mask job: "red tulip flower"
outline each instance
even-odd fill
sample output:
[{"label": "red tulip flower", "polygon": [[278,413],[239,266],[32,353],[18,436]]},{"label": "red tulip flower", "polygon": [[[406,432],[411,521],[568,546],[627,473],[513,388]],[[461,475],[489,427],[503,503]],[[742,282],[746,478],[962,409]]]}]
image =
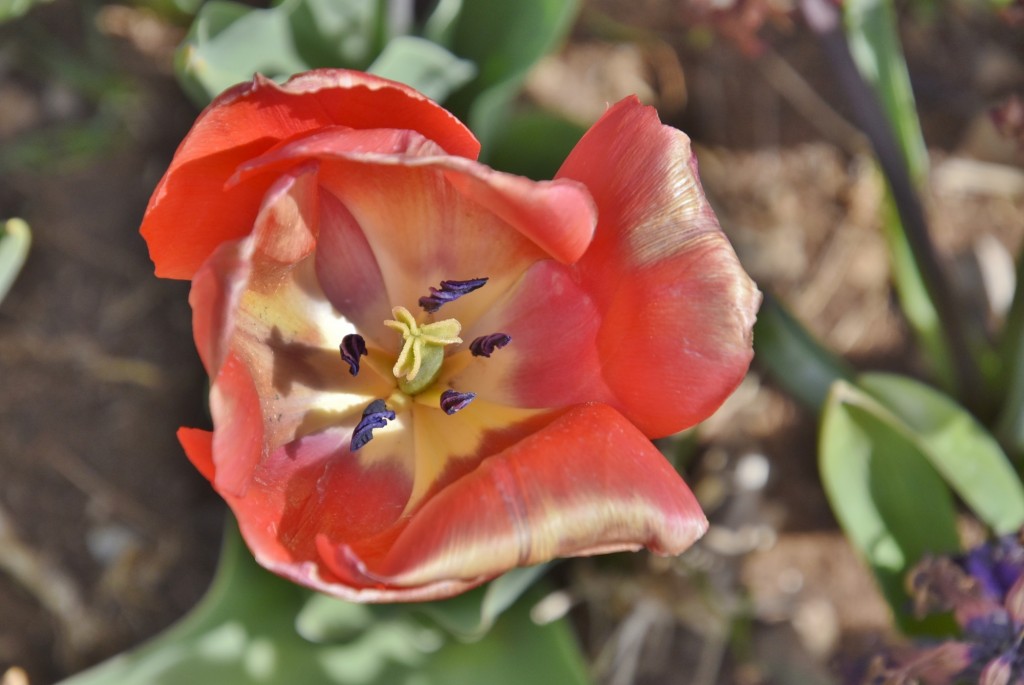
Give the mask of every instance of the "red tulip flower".
[{"label": "red tulip flower", "polygon": [[210,377],[213,432],[185,427],[178,435],[191,460],[232,507],[249,548],[263,567],[301,584],[353,601],[429,600],[457,594],[513,568],[559,557],[648,548],[659,554],[679,554],[704,533],[707,523],[691,492],[650,441],[693,425],[713,412],[742,379],[751,358],[751,329],[759,299],[702,194],[688,140],[631,97],[612,107],[579,142],[553,181],[537,182],[493,170],[475,161],[480,144],[453,115],[406,86],[357,72],[319,69],[278,85],[262,77],[225,92],[200,115],[150,200],[142,228],[159,276],[190,279],[195,342]]}]

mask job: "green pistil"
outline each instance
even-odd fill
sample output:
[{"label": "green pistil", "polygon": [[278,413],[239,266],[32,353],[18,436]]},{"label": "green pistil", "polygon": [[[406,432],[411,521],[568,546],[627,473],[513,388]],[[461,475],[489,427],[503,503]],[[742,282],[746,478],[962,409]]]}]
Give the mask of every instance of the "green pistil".
[{"label": "green pistil", "polygon": [[437,379],[444,359],[444,346],[463,342],[458,336],[461,330],[461,324],[455,319],[448,319],[420,326],[410,312],[404,307],[398,306],[391,309],[395,320],[385,320],[384,325],[400,332],[403,337],[403,346],[393,369],[393,373],[398,379],[400,390],[409,395],[415,395],[427,389]]}]

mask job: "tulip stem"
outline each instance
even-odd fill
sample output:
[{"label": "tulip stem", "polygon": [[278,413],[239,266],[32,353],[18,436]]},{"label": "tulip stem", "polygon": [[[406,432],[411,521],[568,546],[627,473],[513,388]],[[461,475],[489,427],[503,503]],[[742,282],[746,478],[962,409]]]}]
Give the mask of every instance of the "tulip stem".
[{"label": "tulip stem", "polygon": [[949,284],[930,236],[924,211],[908,167],[889,122],[873,90],[863,79],[852,56],[843,28],[839,8],[828,0],[801,0],[800,7],[807,24],[817,36],[852,107],[860,127],[869,139],[889,187],[924,286],[933,304],[951,353],[957,388],[967,406],[977,409],[983,400],[983,387],[981,373],[971,353],[964,330],[961,308]]}]

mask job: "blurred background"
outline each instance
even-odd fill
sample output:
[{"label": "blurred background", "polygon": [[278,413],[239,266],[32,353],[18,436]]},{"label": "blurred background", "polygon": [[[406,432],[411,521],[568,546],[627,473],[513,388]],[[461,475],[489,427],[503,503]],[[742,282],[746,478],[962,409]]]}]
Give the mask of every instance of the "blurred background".
[{"label": "blurred background", "polygon": [[[14,665],[3,685],[53,682],[153,636],[191,608],[206,590],[215,569],[225,508],[184,456],[173,434],[179,425],[204,425],[204,375],[192,345],[187,283],[156,280],[137,228],[150,193],[197,113],[204,83],[176,81],[174,59],[201,3],[187,0],[0,2],[0,169],[0,218],[21,217],[33,228],[33,245],[23,271],[0,307],[0,674]],[[614,101],[634,92],[693,138],[705,189],[742,261],[761,287],[777,295],[818,339],[858,368],[927,373],[894,295],[882,224],[885,184],[817,40],[788,0],[580,0],[551,52],[531,66],[511,107],[527,114],[485,140],[485,155],[494,166],[535,176],[552,173],[572,141]],[[815,416],[780,390],[756,362],[735,396],[697,432],[665,445],[708,510],[713,526],[705,540],[678,561],[635,555],[574,561],[556,568],[550,604],[568,613],[596,682],[620,685],[631,683],[829,683],[889,640],[892,618],[872,579],[836,525],[818,475]],[[932,171],[924,197],[935,244],[974,314],[986,324],[1005,318],[1014,290],[1014,260],[1024,238],[1024,157],[1019,146],[995,125],[1013,116],[1011,95],[1024,93],[1024,29],[1013,5],[1000,8],[968,0],[897,2],[900,31]]]}]

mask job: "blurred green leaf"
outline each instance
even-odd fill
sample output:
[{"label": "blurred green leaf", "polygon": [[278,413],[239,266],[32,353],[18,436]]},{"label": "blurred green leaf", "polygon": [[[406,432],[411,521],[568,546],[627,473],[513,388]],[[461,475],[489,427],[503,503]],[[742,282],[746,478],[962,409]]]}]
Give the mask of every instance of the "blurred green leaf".
[{"label": "blurred green leaf", "polygon": [[423,612],[444,628],[464,640],[478,640],[490,630],[500,615],[512,606],[548,570],[549,564],[541,564],[531,567],[514,569],[481,587],[449,600],[419,604],[416,609]]},{"label": "blurred green leaf", "polygon": [[25,14],[35,5],[49,2],[53,0],[0,0],[0,23],[19,17]]},{"label": "blurred green leaf", "polygon": [[[531,685],[586,685],[590,682],[578,646],[565,620],[538,627],[530,618],[529,609],[541,596],[533,591],[501,617],[485,638],[471,644],[453,644],[441,650],[417,673],[409,675],[403,682],[409,685],[482,685],[523,685],[526,681]],[[392,685],[383,680],[380,685]]]},{"label": "blurred green leaf", "polygon": [[477,70],[472,62],[460,59],[441,46],[421,38],[402,35],[391,40],[368,68],[371,73],[409,85],[435,101],[443,101],[453,92],[471,80]]},{"label": "blurred green leaf", "polygon": [[[843,4],[846,32],[851,52],[862,76],[873,88],[880,100],[908,166],[911,178],[919,187],[924,181],[928,171],[928,158],[918,118],[912,89],[896,26],[895,13],[890,0],[850,0]],[[887,184],[883,220],[883,227],[889,251],[893,280],[903,313],[918,338],[933,371],[945,389],[952,390],[955,386],[955,373],[952,352],[946,339],[938,312],[930,296]]]},{"label": "blurred green leaf", "polygon": [[820,468],[823,484],[837,518],[850,540],[873,569],[884,593],[900,624],[907,630],[922,629],[908,616],[909,598],[903,587],[905,573],[926,553],[948,553],[958,549],[954,504],[948,489],[915,438],[890,411],[860,390],[845,381],[837,381],[832,388],[822,418],[819,450]]},{"label": "blurred green leaf", "polygon": [[444,46],[451,46],[457,20],[463,4],[463,0],[438,0],[434,10],[427,19],[423,28],[423,36],[429,40]]},{"label": "blurred green leaf", "polygon": [[508,106],[517,93],[530,67],[562,41],[570,28],[578,7],[578,0],[519,0],[515,3],[504,0],[474,0],[464,3],[456,20],[449,47],[454,53],[475,63],[479,70],[476,78],[452,97],[448,104],[454,113],[468,124],[481,141],[487,154],[495,132],[504,122]]},{"label": "blurred green leaf", "polygon": [[875,89],[889,118],[915,181],[922,182],[928,171],[928,155],[921,130],[910,80],[897,29],[896,16],[891,0],[845,0],[843,7],[847,38],[855,61],[862,75]]},{"label": "blurred green leaf", "polygon": [[20,271],[27,257],[31,242],[31,234],[28,224],[21,219],[13,218],[0,225],[0,304],[4,300]]},{"label": "blurred green leaf", "polygon": [[[988,340],[980,318],[966,317],[956,301],[955,292],[945,281],[922,215],[918,222],[912,209],[917,205],[916,198],[908,197],[909,187],[898,199],[891,193],[892,184],[899,179],[889,178],[883,212],[883,224],[892,266],[893,280],[903,313],[924,350],[931,369],[944,389],[959,392],[975,411],[990,412],[991,390],[984,385],[995,385],[991,372],[986,379],[983,373],[997,367],[997,357]],[[912,186],[923,187],[928,173],[929,164],[907,67],[900,42],[893,0],[849,0],[843,3],[847,39],[856,65],[863,79],[871,85],[881,104],[907,168]],[[898,201],[903,205],[903,218],[897,209]]]},{"label": "blurred green leaf", "polygon": [[283,0],[274,10],[288,15],[291,28],[291,41],[303,61],[309,68],[324,67],[340,67],[365,70],[380,51],[385,38],[383,34],[383,17],[387,3],[383,0]]},{"label": "blurred green leaf", "polygon": [[183,88],[198,104],[204,105],[225,89],[238,83],[250,80],[256,71],[272,78],[281,77],[305,70],[307,66],[294,47],[291,37],[290,13],[283,8],[257,10],[239,3],[222,0],[214,0],[203,5],[175,57],[176,72]]},{"label": "blurred green leaf", "polygon": [[496,132],[488,159],[490,165],[500,170],[525,176],[537,180],[551,179],[585,132],[585,128],[555,115],[535,108],[517,112]]},{"label": "blurred green leaf", "polygon": [[135,4],[148,8],[162,17],[169,19],[178,21],[192,17],[197,13],[204,1],[205,0],[134,0]]},{"label": "blurred green leaf", "polygon": [[[266,572],[255,564],[232,523],[226,535],[220,566],[210,591],[192,613],[175,626],[137,650],[116,657],[65,681],[63,685],[251,685],[271,683],[295,683],[303,685],[450,685],[488,683],[499,685],[521,685],[523,664],[530,664],[530,682],[542,685],[585,685],[587,681],[581,656],[564,621],[538,627],[529,619],[529,608],[539,595],[535,594],[506,611],[488,634],[474,644],[461,643],[436,625],[426,621],[417,605],[356,605],[311,592]],[[506,600],[511,596],[499,590],[496,598]]]},{"label": "blurred green leaf", "polygon": [[955,376],[952,353],[946,340],[938,313],[928,293],[890,193],[887,187],[883,208],[883,232],[888,248],[893,281],[902,312],[914,331],[932,371],[943,388],[950,390],[955,389]]},{"label": "blurred green leaf", "polygon": [[1018,257],[1014,298],[1001,337],[999,348],[999,367],[1001,371],[999,382],[999,395],[1003,400],[1001,409],[995,425],[995,433],[1002,443],[1014,456],[1019,468],[1024,465],[1024,251]]},{"label": "blurred green leaf", "polygon": [[977,516],[997,533],[1015,532],[1024,524],[1024,488],[1004,453],[992,436],[965,410],[945,395],[913,379],[892,374],[872,373],[862,375],[858,380],[858,385],[898,416],[912,432],[916,442],[928,460]]},{"label": "blurred green leaf", "polygon": [[840,379],[853,382],[854,372],[844,361],[832,353],[813,337],[773,295],[766,293],[754,327],[755,358],[760,365],[766,368],[775,382],[807,408],[817,413],[822,411],[833,383]]}]

